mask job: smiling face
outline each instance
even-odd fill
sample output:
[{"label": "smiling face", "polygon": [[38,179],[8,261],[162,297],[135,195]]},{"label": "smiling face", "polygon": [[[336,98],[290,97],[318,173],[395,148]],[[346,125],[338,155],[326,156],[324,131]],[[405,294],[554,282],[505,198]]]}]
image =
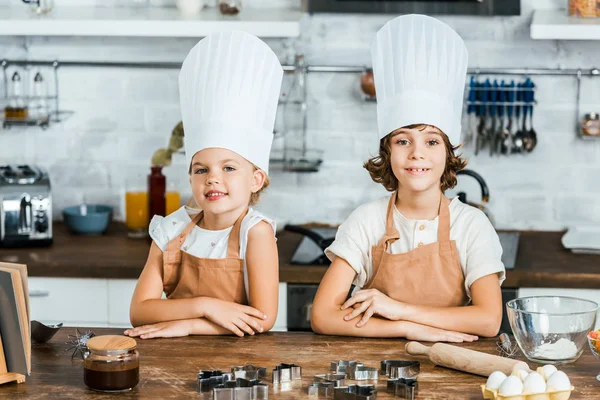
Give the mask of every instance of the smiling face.
[{"label": "smiling face", "polygon": [[446,166],[447,152],[443,137],[443,133],[435,127],[426,125],[418,128],[401,128],[391,133],[390,146],[390,162],[392,171],[398,182],[398,186],[400,190],[411,192],[424,192],[430,190],[440,190],[440,181]]},{"label": "smiling face", "polygon": [[190,181],[194,198],[198,206],[207,213],[220,214],[237,211],[242,212],[249,204],[252,193],[256,193],[262,188],[266,176],[263,170],[257,169],[248,161],[236,153],[226,149],[218,148],[207,148],[196,153],[192,159]]}]

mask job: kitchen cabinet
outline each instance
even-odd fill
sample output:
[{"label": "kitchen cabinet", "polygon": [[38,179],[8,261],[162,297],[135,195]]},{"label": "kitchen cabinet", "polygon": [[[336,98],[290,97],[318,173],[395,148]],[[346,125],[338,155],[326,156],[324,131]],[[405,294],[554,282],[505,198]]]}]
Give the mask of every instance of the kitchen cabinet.
[{"label": "kitchen cabinet", "polygon": [[[130,303],[137,281],[136,279],[97,279],[75,278],[53,278],[29,277],[29,286],[31,318],[49,324],[54,324],[62,322],[65,326],[85,326],[125,328],[130,327],[129,312]],[[279,286],[279,311],[273,330],[286,331],[287,299],[287,284],[282,282]]]},{"label": "kitchen cabinet", "polygon": [[[580,298],[596,302],[598,304],[600,304],[600,289],[582,289],[560,288],[519,288],[519,297],[538,296],[563,296]],[[595,329],[600,329],[600,319],[597,318]]]}]

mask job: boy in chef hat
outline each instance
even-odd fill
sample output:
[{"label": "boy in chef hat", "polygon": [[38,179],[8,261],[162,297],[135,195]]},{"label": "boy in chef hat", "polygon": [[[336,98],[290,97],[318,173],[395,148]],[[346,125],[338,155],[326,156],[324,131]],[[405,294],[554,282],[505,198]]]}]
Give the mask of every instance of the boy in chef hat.
[{"label": "boy in chef hat", "polygon": [[[328,334],[360,336],[402,337],[421,340],[459,342],[476,340],[478,336],[496,336],[502,317],[501,283],[504,279],[504,268],[501,258],[502,249],[496,232],[483,212],[454,199],[447,199],[442,192],[456,185],[456,172],[465,166],[465,161],[455,154],[460,139],[462,107],[468,56],[466,46],[458,34],[445,24],[433,18],[420,15],[406,15],[388,22],[378,33],[371,47],[374,75],[378,102],[379,154],[364,164],[374,181],[382,185],[393,194],[361,206],[340,226],[333,244],[325,251],[332,263],[320,285],[312,308],[312,326],[315,331]],[[358,290],[348,291],[353,283]]]},{"label": "boy in chef hat", "polygon": [[[190,52],[183,63],[179,79],[183,126],[185,130],[185,150],[193,196],[201,212],[183,207],[166,217],[154,216],[148,229],[153,242],[146,265],[140,277],[131,302],[131,322],[136,328],[125,331],[126,335],[144,338],[182,336],[193,334],[234,334],[240,336],[268,331],[273,325],[277,314],[278,294],[278,262],[274,221],[249,207],[257,202],[261,191],[268,185],[268,169],[275,117],[281,86],[283,71],[277,57],[265,43],[250,34],[235,31],[210,35],[199,42]],[[167,298],[161,299],[163,291]]]}]

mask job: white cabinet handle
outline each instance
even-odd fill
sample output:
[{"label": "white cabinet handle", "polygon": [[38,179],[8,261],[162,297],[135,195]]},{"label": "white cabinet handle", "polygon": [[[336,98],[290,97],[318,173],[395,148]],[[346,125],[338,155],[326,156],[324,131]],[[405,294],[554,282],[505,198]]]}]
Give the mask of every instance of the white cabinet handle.
[{"label": "white cabinet handle", "polygon": [[29,291],[29,297],[49,297],[49,291],[39,290]]}]

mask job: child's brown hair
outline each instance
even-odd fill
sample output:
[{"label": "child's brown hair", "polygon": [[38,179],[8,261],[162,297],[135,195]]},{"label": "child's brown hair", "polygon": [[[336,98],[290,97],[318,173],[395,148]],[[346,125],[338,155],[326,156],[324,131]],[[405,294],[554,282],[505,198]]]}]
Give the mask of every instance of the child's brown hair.
[{"label": "child's brown hair", "polygon": [[[396,131],[394,131],[380,140],[379,155],[371,158],[362,165],[366,168],[374,182],[382,184],[387,190],[391,192],[398,189],[398,181],[393,172],[391,165],[391,147],[390,142]],[[447,135],[442,132],[441,136],[444,142],[446,151],[446,162],[444,171],[440,180],[440,185],[442,192],[452,188],[457,184],[456,173],[466,167],[467,161],[460,156],[453,153],[462,146],[452,146]],[[430,125],[422,124],[415,124],[405,128],[423,130]]]}]

